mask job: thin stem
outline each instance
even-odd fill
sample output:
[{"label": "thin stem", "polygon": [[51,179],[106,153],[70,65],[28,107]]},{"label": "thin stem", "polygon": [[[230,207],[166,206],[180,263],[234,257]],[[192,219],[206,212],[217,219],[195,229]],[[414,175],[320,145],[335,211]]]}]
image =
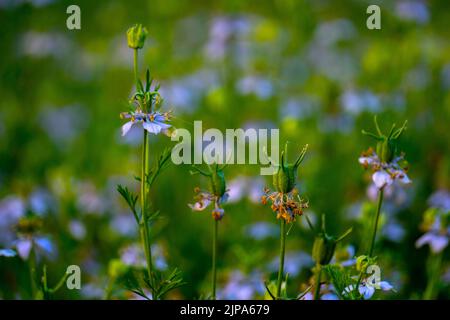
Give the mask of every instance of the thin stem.
[{"label": "thin stem", "polygon": [[152,280],[153,270],[152,260],[150,239],[150,235],[148,223],[147,200],[148,195],[146,183],[147,172],[148,156],[148,135],[146,130],[144,130],[143,146],[142,155],[142,161],[141,184],[141,206],[142,210],[141,225],[141,235],[143,243],[146,258],[148,275],[150,282]]},{"label": "thin stem", "polygon": [[133,52],[134,53],[133,56],[134,74],[136,86],[137,91],[138,89],[138,49],[134,49]]},{"label": "thin stem", "polygon": [[440,269],[441,269],[442,257],[443,255],[442,252],[438,254],[431,254],[428,260],[428,282],[423,298],[425,300],[431,300],[436,299],[437,293],[438,295],[437,284],[439,283],[439,279],[441,274]]},{"label": "thin stem", "polygon": [[314,300],[319,300],[320,298],[320,286],[322,269],[320,265],[321,264],[317,264],[316,267],[316,276],[315,287]]},{"label": "thin stem", "polygon": [[29,270],[30,276],[31,294],[31,298],[34,299],[36,298],[37,287],[36,286],[36,256],[34,246],[34,242],[35,241],[31,240],[31,248],[29,256]]},{"label": "thin stem", "polygon": [[278,300],[279,298],[280,300],[281,291],[281,287],[283,278],[284,268],[285,251],[286,233],[285,229],[286,227],[286,222],[283,218],[280,224],[280,248],[279,267],[276,296]]},{"label": "thin stem", "polygon": [[379,219],[380,216],[383,199],[383,193],[384,195],[383,188],[379,190],[378,199],[377,209],[376,214],[373,232],[372,235],[371,243],[369,251],[369,257],[372,257],[374,249],[375,242]]},{"label": "thin stem", "polygon": [[217,272],[216,267],[217,247],[218,227],[219,220],[214,220],[213,242],[212,265],[212,299],[216,301],[216,284]]},{"label": "thin stem", "polygon": [[[141,210],[142,212],[141,217],[140,228],[141,238],[143,243],[144,251],[146,259],[148,276],[150,282],[152,282],[153,276],[153,270],[151,250],[151,245],[149,228],[148,223],[147,201],[148,195],[147,179],[148,163],[149,154],[148,145],[148,134],[146,130],[144,130],[143,141],[142,153],[142,157],[141,184],[141,193],[140,197],[141,203]],[[134,49],[133,54],[134,52],[133,58],[134,74],[137,90],[139,85],[138,76],[138,49]]]}]

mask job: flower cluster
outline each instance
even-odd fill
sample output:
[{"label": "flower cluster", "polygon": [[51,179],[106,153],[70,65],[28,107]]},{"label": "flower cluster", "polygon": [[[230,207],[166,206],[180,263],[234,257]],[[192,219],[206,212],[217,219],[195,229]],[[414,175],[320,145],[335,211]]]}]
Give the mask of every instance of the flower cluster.
[{"label": "flower cluster", "polygon": [[365,169],[371,168],[373,172],[372,179],[376,187],[379,189],[392,185],[396,181],[397,181],[403,184],[407,184],[412,183],[407,174],[408,169],[407,164],[404,159],[404,155],[402,154],[389,162],[383,162],[377,154],[371,147],[368,150],[362,153],[359,159],[359,163],[362,164]]},{"label": "flower cluster", "polygon": [[377,132],[376,134],[363,130],[362,133],[373,138],[377,141],[376,151],[371,148],[361,154],[359,162],[366,169],[370,167],[373,172],[372,179],[377,188],[381,189],[392,184],[397,181],[403,184],[407,184],[412,183],[407,174],[408,166],[403,154],[397,155],[397,140],[406,129],[406,120],[402,127],[395,129],[396,124],[393,124],[388,135],[384,135],[381,131],[375,115],[374,121]]}]

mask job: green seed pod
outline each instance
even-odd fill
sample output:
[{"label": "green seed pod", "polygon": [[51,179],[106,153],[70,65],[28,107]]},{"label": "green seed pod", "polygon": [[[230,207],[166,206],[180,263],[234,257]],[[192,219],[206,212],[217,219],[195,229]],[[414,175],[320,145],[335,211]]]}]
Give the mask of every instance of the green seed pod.
[{"label": "green seed pod", "polygon": [[281,155],[281,162],[276,173],[273,176],[273,184],[278,193],[287,193],[291,192],[294,188],[296,183],[297,175],[298,168],[305,156],[308,145],[306,145],[302,150],[297,160],[293,164],[289,164],[285,162],[285,156],[287,149],[285,146],[285,151]]},{"label": "green seed pod", "polygon": [[334,238],[323,233],[320,233],[315,239],[313,246],[312,257],[316,263],[321,265],[325,265],[329,264],[334,254],[336,247],[337,242]]},{"label": "green seed pod", "polygon": [[362,256],[358,256],[356,260],[356,270],[358,271],[362,271],[364,272],[366,270],[370,263],[370,261],[369,257],[365,255],[360,255]]},{"label": "green seed pod", "polygon": [[135,49],[139,49],[143,48],[145,40],[148,34],[148,33],[147,29],[140,24],[136,24],[136,25],[128,29],[127,34],[128,46],[131,48]]},{"label": "green seed pod", "polygon": [[278,168],[277,172],[273,175],[273,184],[276,190],[281,193],[288,193],[292,191],[295,186],[295,184],[297,176],[297,167],[292,166],[294,165],[290,165],[284,166],[283,165]]},{"label": "green seed pod", "polygon": [[376,133],[374,133],[363,130],[362,131],[363,134],[371,137],[377,140],[376,152],[381,161],[381,162],[388,163],[394,159],[397,149],[396,145],[397,141],[402,134],[406,130],[407,120],[399,129],[395,130],[396,126],[394,123],[387,135],[383,134],[378,124],[377,118],[378,117],[374,116],[374,122],[376,130]]},{"label": "green seed pod", "polygon": [[210,183],[210,187],[212,194],[219,197],[223,196],[226,191],[226,186],[225,177],[223,171],[216,166],[216,170],[211,170]]},{"label": "green seed pod", "polygon": [[326,233],[325,226],[325,214],[322,217],[322,226],[321,231],[316,237],[313,246],[312,257],[316,264],[325,265],[329,264],[334,255],[337,243],[341,241],[351,233],[352,229],[351,228],[344,232],[341,236],[337,237],[331,236]]},{"label": "green seed pod", "polygon": [[388,139],[384,139],[384,140],[377,142],[376,152],[382,162],[388,163],[392,161],[394,157],[395,153],[395,144],[393,140]]}]

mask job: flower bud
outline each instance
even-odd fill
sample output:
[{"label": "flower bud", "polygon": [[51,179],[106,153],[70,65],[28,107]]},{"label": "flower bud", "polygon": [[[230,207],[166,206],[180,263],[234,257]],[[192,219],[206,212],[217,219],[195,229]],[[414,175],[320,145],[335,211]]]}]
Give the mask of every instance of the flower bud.
[{"label": "flower bud", "polygon": [[357,257],[356,262],[356,267],[357,271],[363,272],[366,270],[370,263],[370,261],[369,257],[365,255],[360,255],[362,256]]},{"label": "flower bud", "polygon": [[214,196],[221,197],[225,194],[226,190],[226,186],[225,177],[223,171],[217,166],[215,170],[211,170],[210,182],[210,186],[211,192]]},{"label": "flower bud", "polygon": [[281,162],[276,173],[273,176],[273,184],[276,190],[281,193],[287,193],[291,192],[294,188],[296,183],[297,175],[298,168],[305,156],[308,145],[306,145],[302,150],[300,154],[295,163],[291,164],[285,163],[285,159],[286,149],[281,155]]},{"label": "flower bud", "polygon": [[377,142],[376,152],[382,162],[387,163],[391,162],[393,160],[395,153],[395,144],[393,140],[388,139],[384,139],[384,140]]},{"label": "flower bud", "polygon": [[331,236],[326,233],[325,224],[325,214],[322,217],[322,228],[320,233],[316,237],[313,246],[312,257],[316,264],[325,265],[329,264],[334,255],[337,243],[341,241],[351,233],[352,229],[351,228],[344,232],[341,236],[337,237]]},{"label": "flower bud", "polygon": [[325,265],[329,264],[334,254],[336,247],[337,242],[333,237],[329,236],[324,233],[320,233],[315,239],[313,246],[312,257],[316,263],[321,265]]},{"label": "flower bud", "polygon": [[143,48],[146,37],[148,33],[147,29],[140,24],[136,24],[136,25],[128,29],[127,34],[128,46],[131,48],[135,49],[139,49]]}]

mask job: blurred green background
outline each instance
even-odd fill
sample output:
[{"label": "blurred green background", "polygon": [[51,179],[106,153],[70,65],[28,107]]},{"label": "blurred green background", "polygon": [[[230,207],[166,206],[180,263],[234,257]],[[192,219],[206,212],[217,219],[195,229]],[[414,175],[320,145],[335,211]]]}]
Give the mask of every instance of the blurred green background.
[{"label": "blurred green background", "polygon": [[[166,108],[174,111],[173,125],[192,130],[194,120],[203,120],[203,128],[279,128],[282,141],[289,141],[293,154],[308,142],[310,150],[299,172],[298,188],[310,205],[309,216],[314,220],[326,213],[329,233],[339,234],[352,225],[355,231],[339,248],[343,252],[363,254],[369,215],[374,206],[369,174],[358,164],[358,155],[374,142],[360,133],[362,128],[373,130],[372,115],[377,114],[384,129],[408,119],[409,126],[400,143],[410,165],[411,186],[397,191],[386,201],[382,228],[377,246],[383,278],[390,281],[398,291],[382,298],[421,299],[427,283],[428,246],[416,249],[415,242],[423,234],[420,225],[432,193],[450,189],[449,123],[450,119],[450,4],[444,1],[173,1],[76,1],[81,9],[81,30],[66,29],[66,9],[73,1],[32,0],[24,1],[0,0],[0,248],[14,247],[14,223],[20,216],[32,213],[43,217],[43,233],[51,242],[50,255],[39,262],[48,266],[50,283],[55,283],[70,263],[82,267],[82,290],[60,290],[56,298],[73,299],[102,298],[108,282],[108,264],[111,259],[132,257],[139,240],[134,219],[115,189],[119,182],[138,192],[140,186],[132,177],[139,174],[141,131],[136,127],[125,137],[120,136],[120,112],[125,110],[133,87],[132,52],[126,45],[126,29],[136,23],[142,23],[150,33],[140,57],[141,73],[147,66],[160,84]],[[232,165],[225,171],[231,195],[219,232],[218,288],[220,298],[260,298],[264,296],[263,280],[276,278],[279,227],[271,210],[258,202],[264,186],[271,186],[270,178],[259,176],[258,165]],[[167,298],[197,298],[209,292],[212,220],[209,212],[197,213],[189,209],[196,186],[207,187],[200,176],[189,176],[189,165],[171,166],[159,177],[151,195],[152,205],[162,213],[152,232],[155,237],[155,258],[159,269],[179,267],[187,284]],[[293,295],[299,294],[311,278],[313,234],[299,218],[287,241],[287,270],[290,274],[288,291]],[[23,259],[0,257],[0,299],[29,298],[28,268]],[[366,29],[367,5],[376,3],[381,7],[382,30]],[[438,298],[449,298],[450,267],[445,251]],[[164,147],[175,145],[167,137],[150,135],[152,161]],[[131,298],[118,287],[113,291],[114,298]]]}]

